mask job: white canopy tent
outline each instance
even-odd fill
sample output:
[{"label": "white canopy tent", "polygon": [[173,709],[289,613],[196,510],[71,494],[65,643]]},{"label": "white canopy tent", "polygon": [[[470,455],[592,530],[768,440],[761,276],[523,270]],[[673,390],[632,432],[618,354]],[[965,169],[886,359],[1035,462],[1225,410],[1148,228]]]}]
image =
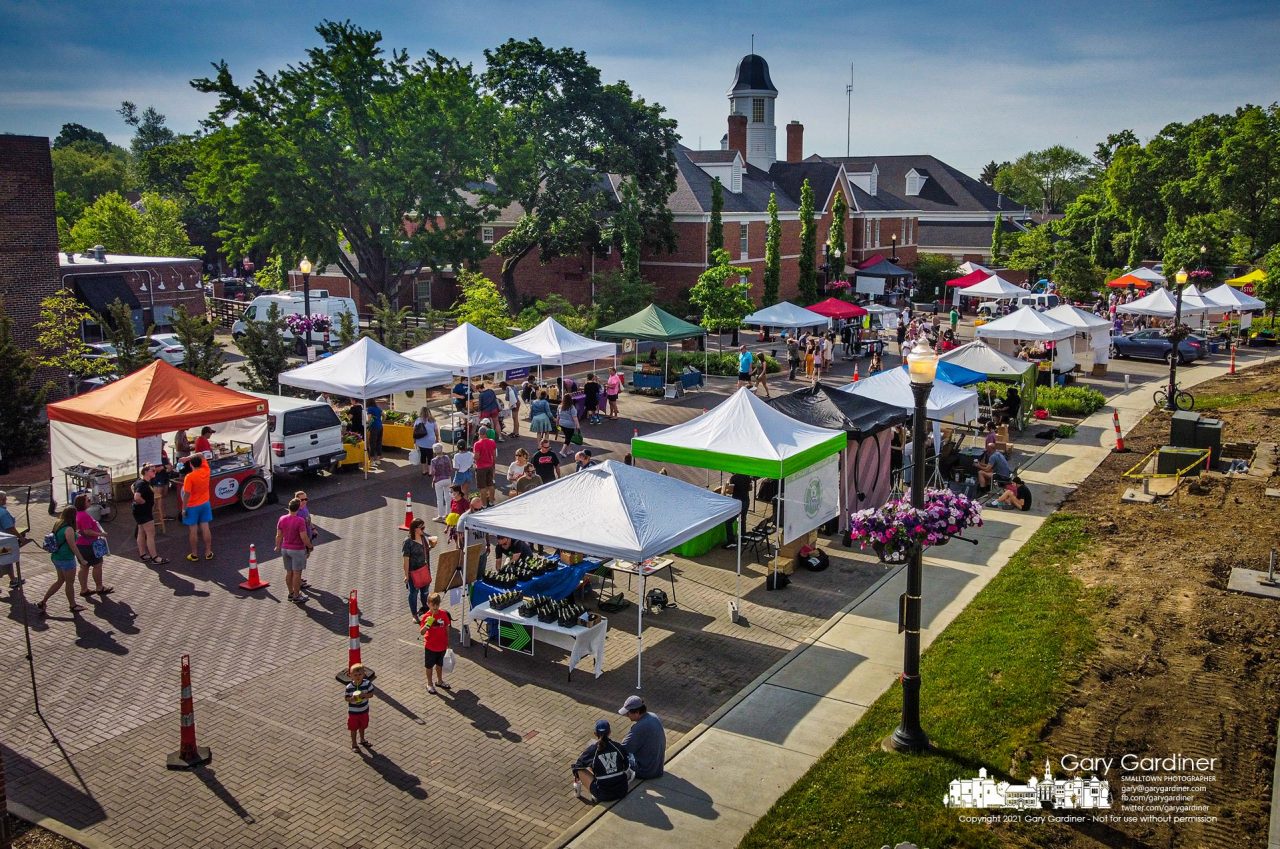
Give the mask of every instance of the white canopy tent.
[{"label": "white canopy tent", "polygon": [[1003,299],[1020,297],[1028,294],[1028,290],[1006,280],[995,274],[974,285],[960,290],[960,294],[966,297],[986,299]]},{"label": "white canopy tent", "polygon": [[1202,297],[1207,302],[1218,307],[1225,312],[1235,312],[1239,313],[1265,309],[1266,305],[1262,300],[1244,293],[1236,288],[1225,283],[1215,288],[1204,292]]},{"label": "white canopy tent", "polygon": [[1166,278],[1152,269],[1144,266],[1140,266],[1125,273],[1149,282],[1162,284],[1166,282]]},{"label": "white canopy tent", "polygon": [[[350,346],[330,356],[282,373],[277,377],[280,384],[361,399],[362,409],[367,410],[368,400],[401,391],[447,385],[453,380],[450,372],[416,362],[389,349],[372,339],[364,336]],[[362,417],[366,448],[368,444],[368,417],[366,413]],[[367,478],[369,465],[366,461],[362,465]]]},{"label": "white canopy tent", "polygon": [[[1158,288],[1150,293],[1129,303],[1118,305],[1115,310],[1120,313],[1168,319],[1174,318],[1176,310],[1176,294],[1167,289]],[[1201,299],[1199,291],[1190,286],[1184,290],[1181,316],[1200,315],[1209,312],[1212,308]]]},{"label": "white canopy tent", "polygon": [[576,333],[563,326],[553,317],[549,317],[535,327],[506,341],[510,345],[540,357],[539,366],[560,367],[583,362],[612,359],[616,362],[616,343],[597,341]]},{"label": "white canopy tent", "polygon": [[515,346],[484,331],[469,323],[464,323],[448,333],[405,352],[403,356],[411,360],[469,378],[524,367],[533,368],[541,364],[541,356]]},{"label": "white canopy tent", "polygon": [[[839,390],[870,398],[907,410],[914,410],[915,402],[909,377],[905,369],[893,368],[843,386]],[[933,385],[926,403],[926,411],[930,418],[964,424],[976,421],[979,416],[978,393],[974,390],[960,387],[937,380]]]},{"label": "white canopy tent", "polygon": [[1109,351],[1112,325],[1109,320],[1071,305],[1064,303],[1043,312],[1045,315],[1070,326],[1076,329],[1078,335],[1087,337],[1094,364],[1106,364],[1109,360]]},{"label": "white canopy tent", "polygon": [[[977,338],[1050,342],[1059,342],[1072,339],[1077,332],[1076,328],[1050,317],[1029,306],[1024,306],[1013,313],[976,328],[975,334]],[[1075,362],[1071,345],[1054,345],[1053,367],[1056,372],[1067,372],[1074,368]]]},{"label": "white canopy tent", "polygon": [[966,261],[958,266],[959,272],[964,275],[970,274],[976,271],[981,271],[990,274],[994,273],[989,269],[977,263],[970,261]]},{"label": "white canopy tent", "polygon": [[[537,544],[638,563],[666,553],[682,543],[738,516],[739,501],[674,478],[609,460],[564,477],[486,510],[464,514],[459,526],[468,533],[499,534]],[[637,626],[637,689],[641,688],[645,575],[641,571]]]},{"label": "white canopy tent", "polygon": [[1030,361],[1011,357],[997,350],[981,340],[975,340],[941,355],[938,361],[949,363],[984,374],[996,380],[1018,383],[1022,400],[1017,415],[1019,428],[1025,426],[1028,412],[1034,401],[1036,386],[1035,364]]},{"label": "white canopy tent", "polygon": [[827,317],[789,302],[780,302],[743,317],[742,324],[774,328],[797,329],[818,326],[825,326],[830,322]]}]

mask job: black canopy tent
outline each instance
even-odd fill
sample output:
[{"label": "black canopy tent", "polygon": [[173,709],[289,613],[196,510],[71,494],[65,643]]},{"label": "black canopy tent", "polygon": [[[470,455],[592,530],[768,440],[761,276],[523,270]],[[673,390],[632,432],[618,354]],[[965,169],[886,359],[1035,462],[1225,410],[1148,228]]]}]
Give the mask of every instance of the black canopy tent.
[{"label": "black canopy tent", "polygon": [[840,530],[847,528],[848,512],[880,506],[888,500],[892,486],[891,463],[892,427],[909,421],[911,414],[901,408],[872,399],[833,389],[817,384],[767,401],[773,408],[795,419],[812,425],[846,431],[849,443],[842,454]]}]

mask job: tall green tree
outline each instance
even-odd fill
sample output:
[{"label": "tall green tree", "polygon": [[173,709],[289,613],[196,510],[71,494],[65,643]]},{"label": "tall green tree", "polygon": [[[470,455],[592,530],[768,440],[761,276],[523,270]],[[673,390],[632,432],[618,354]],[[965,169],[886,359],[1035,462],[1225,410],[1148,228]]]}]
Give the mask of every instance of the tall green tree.
[{"label": "tall green tree", "polygon": [[61,128],[59,133],[53,142],[52,149],[57,150],[73,146],[77,146],[97,149],[104,152],[111,150],[114,146],[102,132],[89,128],[77,123],[64,123]]},{"label": "tall green tree", "polygon": [[245,386],[248,390],[268,393],[277,393],[279,375],[289,367],[289,357],[293,346],[287,335],[287,326],[278,306],[274,303],[269,306],[265,319],[245,322],[245,331],[239,342],[239,348],[245,359]]},{"label": "tall green tree", "polygon": [[[262,249],[334,263],[372,300],[382,293],[395,299],[409,272],[476,261],[488,251],[480,240],[480,225],[491,218],[501,200],[490,191],[467,192],[493,175],[503,176],[493,161],[499,108],[492,98],[482,95],[472,69],[433,51],[414,63],[404,51],[383,52],[381,34],[346,23],[325,22],[316,27],[324,45],[307,50],[307,60],[272,75],[260,72],[249,85],[238,85],[225,61],[216,64],[214,77],[192,81],[196,90],[216,95],[219,101],[206,121],[193,180],[200,198],[213,206],[221,217],[220,234],[232,256]],[[421,224],[406,228],[407,219]]]},{"label": "tall green tree", "polygon": [[108,192],[90,205],[70,230],[71,248],[82,251],[101,243],[109,252],[149,256],[185,257],[198,255],[199,249],[190,244],[177,203],[153,193],[144,193],[137,209],[116,192]]},{"label": "tall green tree", "polygon": [[[830,255],[834,260],[837,254],[842,258],[836,261],[836,265],[843,265],[847,258],[846,243],[846,224],[848,213],[847,203],[842,192],[837,192],[833,202],[832,215],[832,225],[828,237],[828,244],[830,248]],[[843,268],[837,268],[832,274],[833,280],[843,276]]]},{"label": "tall green tree", "polygon": [[998,174],[1002,168],[1008,167],[1011,163],[1008,162],[998,163],[994,160],[992,160],[984,166],[980,174],[980,181],[989,186],[993,185]]},{"label": "tall green tree", "polygon": [[1020,203],[1045,213],[1059,212],[1087,186],[1090,161],[1084,154],[1062,145],[1055,145],[1040,151],[1033,151],[1023,155],[1007,167],[1001,168],[994,181],[994,188]]},{"label": "tall green tree", "polygon": [[1266,303],[1268,310],[1274,318],[1280,305],[1280,242],[1271,247],[1262,259],[1261,265],[1266,271],[1266,278],[1255,286],[1255,295]]},{"label": "tall green tree", "polygon": [[992,264],[1001,265],[1006,261],[1005,235],[1003,223],[1003,215],[998,213],[995,219],[993,226],[990,252]]},{"label": "tall green tree", "polygon": [[959,276],[955,261],[950,256],[926,252],[918,254],[915,273],[920,300],[927,301],[935,301],[941,298],[945,290],[946,281]]},{"label": "tall green tree", "polygon": [[41,415],[47,396],[46,389],[35,386],[35,374],[38,364],[36,356],[24,346],[18,343],[13,334],[13,319],[8,314],[0,297],[0,433],[4,433],[4,450],[7,459],[19,459],[38,454],[43,445],[45,428],[41,421]]},{"label": "tall green tree", "polygon": [[636,97],[625,82],[602,84],[600,73],[579,50],[546,48],[538,39],[512,40],[486,52],[485,86],[506,109],[500,125],[498,164],[493,178],[501,194],[517,200],[523,212],[513,229],[493,246],[502,259],[501,288],[513,312],[521,301],[515,274],[520,262],[536,251],[541,261],[578,253],[596,243],[616,207],[612,193],[604,189],[604,174],[615,174],[634,183],[645,232],[654,247],[673,248],[675,239],[667,201],[676,186],[675,146],[677,142],[675,123],[661,106]]},{"label": "tall green tree", "polygon": [[36,335],[37,365],[53,369],[67,376],[67,387],[69,392],[84,379],[95,377],[111,375],[115,367],[110,361],[92,356],[94,351],[83,341],[82,330],[84,322],[93,320],[93,313],[68,289],[62,288],[41,300],[39,320],[35,324]]},{"label": "tall green tree", "polygon": [[816,256],[817,246],[816,242],[815,205],[812,187],[807,178],[802,183],[799,211],[801,231],[800,236],[800,255],[798,259],[799,280],[798,285],[798,298],[802,306],[814,303],[818,300],[818,285],[816,269]]},{"label": "tall green tree", "polygon": [[1007,267],[1027,272],[1029,280],[1034,281],[1042,275],[1050,273],[1053,266],[1054,246],[1047,227],[1036,227],[1017,235],[1015,242],[1008,255]]},{"label": "tall green tree", "polygon": [[640,280],[640,258],[644,240],[644,222],[645,214],[639,192],[632,180],[624,180],[619,187],[620,207],[612,219],[611,228],[613,241],[620,247],[623,274],[632,280]]},{"label": "tall green tree", "polygon": [[469,323],[501,339],[511,337],[512,318],[505,302],[494,281],[477,273],[460,270],[457,277],[460,296],[454,307],[454,316],[459,323]]},{"label": "tall green tree", "polygon": [[1059,242],[1055,247],[1052,271],[1052,278],[1060,295],[1068,300],[1087,301],[1096,296],[1103,284],[1103,274],[1087,255],[1068,242]]},{"label": "tall green tree", "polygon": [[709,331],[718,333],[727,330],[737,330],[741,325],[742,319],[754,309],[749,293],[751,285],[744,281],[750,269],[730,265],[729,253],[722,249],[713,254],[711,266],[699,276],[689,295],[690,302],[701,311],[700,325]]},{"label": "tall green tree", "polygon": [[113,146],[101,147],[89,142],[77,141],[51,150],[54,178],[56,214],[65,220],[68,227],[75,223],[86,208],[101,196],[111,192],[124,193],[128,184],[128,157],[122,149]]},{"label": "tall green tree", "polygon": [[172,321],[174,332],[184,350],[184,363],[180,368],[197,377],[207,380],[226,384],[225,380],[217,381],[218,377],[226,367],[225,354],[215,335],[216,327],[204,314],[189,314],[184,307],[180,306],[174,312]]},{"label": "tall green tree", "polygon": [[[132,312],[129,306],[117,299],[107,306],[107,314],[98,316],[98,323],[105,329],[107,340],[115,349],[115,360],[120,376],[129,374],[151,364],[154,358],[149,346],[139,341],[139,335],[134,327]],[[150,336],[154,331],[154,325],[145,329],[144,336]]]},{"label": "tall green tree", "polygon": [[372,315],[369,329],[362,334],[374,339],[386,347],[396,352],[403,352],[417,344],[417,336],[407,321],[413,312],[407,307],[397,307],[384,295],[380,295],[371,310]]},{"label": "tall green tree", "polygon": [[724,202],[723,187],[718,177],[713,178],[710,217],[707,240],[707,258],[713,257],[715,251],[724,248],[724,236],[722,216]]},{"label": "tall green tree", "polygon": [[769,217],[766,236],[764,278],[762,300],[762,307],[778,303],[779,299],[781,262],[781,229],[778,213],[776,193],[771,193],[767,209]]},{"label": "tall green tree", "polygon": [[643,278],[633,279],[624,272],[608,272],[595,275],[593,279],[593,285],[598,324],[604,326],[634,314],[655,301],[655,287]]}]

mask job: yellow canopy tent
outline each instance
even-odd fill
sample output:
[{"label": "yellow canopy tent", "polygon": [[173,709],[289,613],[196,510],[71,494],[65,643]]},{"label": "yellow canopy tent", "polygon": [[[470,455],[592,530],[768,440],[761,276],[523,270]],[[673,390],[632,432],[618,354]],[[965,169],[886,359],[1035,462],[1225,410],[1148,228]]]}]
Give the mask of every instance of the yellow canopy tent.
[{"label": "yellow canopy tent", "polygon": [[1266,273],[1260,269],[1256,269],[1244,275],[1226,281],[1228,285],[1239,287],[1264,281],[1266,278]]}]

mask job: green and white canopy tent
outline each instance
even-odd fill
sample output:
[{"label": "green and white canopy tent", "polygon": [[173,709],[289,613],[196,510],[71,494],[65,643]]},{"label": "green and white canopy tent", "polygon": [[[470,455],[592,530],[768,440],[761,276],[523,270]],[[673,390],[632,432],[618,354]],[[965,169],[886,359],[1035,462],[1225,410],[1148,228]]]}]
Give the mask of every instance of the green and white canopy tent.
[{"label": "green and white canopy tent", "polygon": [[[631,451],[634,458],[773,479],[782,480],[843,451],[848,438],[844,432],[807,424],[777,411],[745,386],[715,408],[692,420],[646,436],[633,438]],[[741,558],[739,545],[738,585],[741,577]],[[740,586],[735,586],[735,595],[740,598]]]},{"label": "green and white canopy tent", "polygon": [[[707,331],[701,327],[679,318],[652,304],[640,311],[613,324],[597,329],[595,335],[597,339],[609,341],[621,341],[630,340],[663,342],[666,347],[666,361],[664,365],[664,383],[669,372],[669,343],[707,335]],[[639,360],[637,348],[636,355],[637,364]],[[704,373],[708,370],[704,363]]]},{"label": "green and white canopy tent", "polygon": [[1009,356],[995,349],[982,340],[975,340],[945,353],[939,357],[940,362],[949,362],[986,375],[990,380],[1017,384],[1021,400],[1018,416],[1018,428],[1025,427],[1030,410],[1035,409],[1036,382],[1037,374],[1034,363]]}]

